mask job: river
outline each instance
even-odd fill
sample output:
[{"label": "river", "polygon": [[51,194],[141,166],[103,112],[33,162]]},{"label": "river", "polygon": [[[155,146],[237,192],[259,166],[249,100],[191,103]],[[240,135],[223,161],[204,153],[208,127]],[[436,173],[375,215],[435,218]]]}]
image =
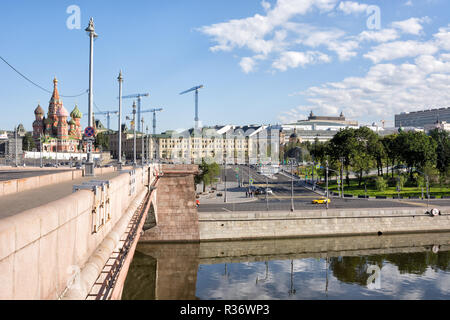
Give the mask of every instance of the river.
[{"label": "river", "polygon": [[256,241],[205,242],[193,244],[161,244],[139,243],[125,283],[122,300],[219,300],[290,299],[305,300],[328,299],[450,299],[450,233],[429,233],[374,236],[268,240]]}]

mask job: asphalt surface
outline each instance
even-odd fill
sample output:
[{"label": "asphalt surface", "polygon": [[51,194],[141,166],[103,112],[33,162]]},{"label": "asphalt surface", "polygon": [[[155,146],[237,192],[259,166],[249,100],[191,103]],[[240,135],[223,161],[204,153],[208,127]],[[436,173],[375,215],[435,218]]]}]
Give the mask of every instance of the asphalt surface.
[{"label": "asphalt surface", "polygon": [[20,170],[16,171],[10,170],[0,170],[0,181],[4,181],[18,179],[26,178],[45,175],[58,173],[68,171],[66,170],[29,170],[31,171],[25,170]]},{"label": "asphalt surface", "polygon": [[[255,197],[255,201],[239,203],[226,203],[222,202],[214,203],[205,203],[200,205],[199,210],[201,212],[245,211],[274,211],[291,209],[291,178],[281,174],[276,174],[274,178],[267,178],[268,186],[273,191],[273,195],[266,196],[264,195],[259,195]],[[427,201],[404,199],[399,200],[363,199],[345,199],[333,197],[328,205],[329,209],[337,209],[348,208],[353,209],[411,207],[422,207],[427,208]],[[323,199],[324,197],[302,186],[299,182],[294,182],[294,210],[322,210],[326,208],[326,204],[312,204],[312,200],[317,199]],[[239,180],[243,181],[246,187],[248,186],[249,167],[245,166],[227,166],[227,173],[226,171],[227,182],[237,182],[236,173],[235,169],[239,167]],[[255,187],[266,187],[266,177],[258,174],[255,169],[250,169],[250,176]],[[450,200],[429,200],[429,208],[435,207],[450,206]],[[241,192],[245,195],[246,188],[234,189],[229,192]],[[220,180],[224,180],[223,172]]]}]

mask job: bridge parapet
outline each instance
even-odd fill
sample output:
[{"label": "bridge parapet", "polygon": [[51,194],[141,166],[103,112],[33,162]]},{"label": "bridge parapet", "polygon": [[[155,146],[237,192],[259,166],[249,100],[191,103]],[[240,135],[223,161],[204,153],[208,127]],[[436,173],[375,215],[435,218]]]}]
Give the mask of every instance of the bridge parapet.
[{"label": "bridge parapet", "polygon": [[[83,294],[89,291],[92,286],[92,276],[83,278],[84,271],[89,269],[100,272],[90,263],[94,261],[102,266],[107,263],[101,259],[111,256],[109,251],[98,254],[100,250],[109,248],[108,243],[121,236],[117,231],[117,225],[128,225],[123,219],[124,215],[131,218],[129,211],[147,190],[147,186],[155,182],[160,171],[160,165],[155,164],[148,167],[136,168],[133,176],[129,172],[125,172],[103,184],[95,193],[90,190],[80,190],[64,198],[0,220],[0,299],[56,299],[67,298],[84,299]],[[73,288],[81,294],[68,296],[68,292],[73,294]],[[98,185],[103,183],[91,182]]]}]

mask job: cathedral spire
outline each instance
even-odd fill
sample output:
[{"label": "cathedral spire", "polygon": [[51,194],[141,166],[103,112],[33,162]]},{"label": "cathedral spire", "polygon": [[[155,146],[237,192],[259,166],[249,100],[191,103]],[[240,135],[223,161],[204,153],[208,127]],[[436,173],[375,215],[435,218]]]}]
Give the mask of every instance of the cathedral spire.
[{"label": "cathedral spire", "polygon": [[58,90],[57,86],[58,82],[57,78],[55,77],[53,81],[54,85],[54,88],[52,97],[52,101],[57,102],[59,102],[60,99]]}]

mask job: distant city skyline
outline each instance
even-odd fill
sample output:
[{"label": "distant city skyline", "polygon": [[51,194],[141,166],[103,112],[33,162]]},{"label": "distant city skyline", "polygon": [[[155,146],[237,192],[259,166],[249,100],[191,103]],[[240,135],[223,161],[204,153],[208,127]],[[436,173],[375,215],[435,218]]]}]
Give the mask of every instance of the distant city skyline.
[{"label": "distant city skyline", "polygon": [[[88,67],[89,39],[84,30],[92,16],[99,36],[94,47],[94,102],[101,111],[114,111],[118,109],[118,74],[122,69],[124,78],[124,95],[149,92],[151,96],[142,100],[143,110],[161,106],[165,110],[158,114],[157,131],[192,128],[194,124],[194,94],[178,95],[183,91],[200,84],[206,87],[199,92],[199,118],[203,125],[281,124],[306,119],[312,109],[316,115],[338,116],[342,111],[347,118],[366,124],[387,120],[386,126],[394,126],[394,114],[433,108],[447,107],[450,100],[450,27],[448,16],[450,3],[444,0],[358,1],[323,0],[175,1],[138,1],[108,4],[97,2],[65,0],[56,2],[44,1],[24,1],[20,7],[13,0],[0,3],[0,38],[3,44],[0,56],[37,84],[51,91],[53,77],[57,77],[64,107],[71,111],[77,103],[83,115],[82,126],[87,126],[87,94],[73,99],[65,96],[80,94],[88,88]],[[26,81],[0,60],[0,106],[3,112],[0,122],[0,130],[11,130],[20,123],[31,132],[36,105],[47,108],[51,95]],[[67,9],[74,6],[80,9],[80,29],[68,29],[73,12]],[[123,117],[131,112],[132,100],[124,100]],[[142,114],[151,132],[152,114]],[[111,116],[111,129],[117,130],[117,116]],[[102,122],[106,126],[106,116],[97,116]]]}]

